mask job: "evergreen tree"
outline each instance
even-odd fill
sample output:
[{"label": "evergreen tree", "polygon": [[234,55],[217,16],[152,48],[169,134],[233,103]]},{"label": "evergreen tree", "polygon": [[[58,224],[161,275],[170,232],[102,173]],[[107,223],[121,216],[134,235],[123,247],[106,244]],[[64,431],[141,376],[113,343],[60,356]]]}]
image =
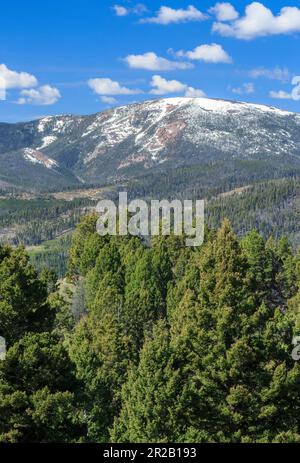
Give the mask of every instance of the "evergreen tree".
[{"label": "evergreen tree", "polygon": [[121,387],[126,378],[126,373],[128,365],[128,353],[131,349],[128,339],[121,333],[115,318],[111,313],[105,313],[100,320],[92,315],[82,318],[76,328],[69,347],[70,356],[76,367],[76,375],[82,385],[82,419],[87,427],[87,439],[92,442],[107,442],[109,428],[112,424],[114,417],[118,412],[120,405],[120,393]]},{"label": "evergreen tree", "polygon": [[177,402],[183,404],[178,419],[183,416],[186,430],[182,435],[191,436],[191,430],[197,430],[199,441],[236,442],[277,441],[281,433],[292,432],[294,438],[298,439],[298,422],[296,416],[298,412],[299,392],[300,368],[291,358],[291,343],[293,328],[293,319],[290,315],[270,306],[256,304],[253,280],[249,279],[250,269],[241,249],[228,224],[224,223],[214,242],[207,245],[201,257],[201,286],[196,302],[194,293],[187,293],[176,311],[173,322],[171,343],[177,353],[175,363],[181,366],[183,381],[181,399]]},{"label": "evergreen tree", "polygon": [[122,293],[124,285],[124,272],[118,248],[116,244],[112,241],[110,241],[101,249],[96,260],[95,265],[88,273],[85,281],[87,306],[91,309],[99,300],[103,291],[103,287],[108,286],[115,289],[117,293]]},{"label": "evergreen tree", "polygon": [[[155,237],[150,243],[135,237],[100,237],[96,232],[96,215],[92,214],[83,219],[74,236],[70,254],[70,280],[57,283],[54,273],[47,269],[38,276],[23,248],[0,247],[0,335],[5,337],[8,350],[5,358],[0,361],[0,442],[106,442],[110,439],[114,442],[300,442],[300,363],[292,359],[293,338],[300,335],[300,253],[294,254],[286,238],[266,240],[255,230],[238,240],[227,220],[216,233],[206,230],[204,245],[196,249],[186,248],[184,237]],[[274,187],[265,199],[268,204],[277,193]],[[235,197],[231,203],[234,211]],[[271,230],[266,227],[265,236]]]},{"label": "evergreen tree", "polygon": [[164,300],[161,291],[161,285],[158,278],[158,274],[154,271],[151,250],[145,249],[144,253],[137,261],[135,266],[130,273],[126,275],[126,282],[124,308],[122,312],[122,323],[124,332],[128,334],[133,341],[135,355],[143,345],[144,335],[151,332],[155,321],[164,315]]},{"label": "evergreen tree", "polygon": [[5,338],[8,346],[10,346],[27,332],[31,331],[36,332],[47,330],[51,328],[53,324],[55,316],[55,312],[47,300],[47,283],[38,278],[36,271],[30,263],[29,258],[23,248],[13,249],[8,248],[4,249],[0,247],[0,335]]},{"label": "evergreen tree", "polygon": [[[69,257],[69,276],[76,281],[83,269],[84,274],[88,268],[93,258],[93,252],[92,254],[91,244],[95,244],[95,239],[98,245],[98,238],[95,238],[96,226],[97,220],[98,218],[96,214],[89,214],[91,215],[84,216],[81,221],[77,227],[75,232],[72,238],[72,244]],[[85,258],[83,264],[82,259],[83,253]]]},{"label": "evergreen tree", "polygon": [[78,418],[78,403],[76,399],[77,382],[73,373],[73,368],[66,351],[59,339],[49,333],[39,333],[37,334],[27,334],[19,341],[9,348],[5,360],[0,363],[0,442],[68,442],[79,439],[84,430]]},{"label": "evergreen tree", "polygon": [[[262,295],[269,301],[268,285],[262,286],[264,277],[252,268],[270,272],[270,267],[261,262],[256,250],[265,246],[255,234],[245,242],[246,254],[232,231],[228,222],[224,222],[215,239],[208,241],[199,254],[200,284],[186,290],[180,302],[172,311],[170,342],[165,332],[160,338],[156,332],[152,341],[146,342],[141,352],[138,370],[131,372],[123,391],[123,406],[112,432],[112,440],[123,441],[200,442],[275,442],[299,440],[299,404],[300,366],[291,359],[291,343],[295,320],[291,313],[260,302]],[[155,412],[163,410],[162,414]]]},{"label": "evergreen tree", "polygon": [[162,442],[170,442],[169,437],[172,433],[173,428],[176,424],[173,419],[173,408],[176,398],[176,382],[169,368],[169,363],[171,351],[169,344],[169,333],[165,324],[161,319],[154,328],[152,336],[147,338],[141,352],[138,368],[131,368],[128,375],[128,380],[124,386],[122,392],[122,409],[120,415],[115,421],[114,425],[111,432],[111,442],[153,442],[157,443]]}]

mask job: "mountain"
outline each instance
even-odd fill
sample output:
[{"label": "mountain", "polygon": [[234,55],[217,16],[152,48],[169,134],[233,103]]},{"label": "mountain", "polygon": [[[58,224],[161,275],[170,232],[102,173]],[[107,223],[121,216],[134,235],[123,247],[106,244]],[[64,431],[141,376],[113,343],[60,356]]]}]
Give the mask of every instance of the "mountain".
[{"label": "mountain", "polygon": [[203,98],[170,98],[150,101],[112,109],[90,116],[51,116],[30,122],[14,124],[0,124],[0,190],[12,186],[31,191],[46,191],[78,186],[117,184],[125,182],[157,183],[160,188],[164,179],[173,177],[173,184],[169,182],[171,194],[178,183],[209,187],[232,186],[254,181],[300,175],[300,115],[265,106],[238,102]]}]

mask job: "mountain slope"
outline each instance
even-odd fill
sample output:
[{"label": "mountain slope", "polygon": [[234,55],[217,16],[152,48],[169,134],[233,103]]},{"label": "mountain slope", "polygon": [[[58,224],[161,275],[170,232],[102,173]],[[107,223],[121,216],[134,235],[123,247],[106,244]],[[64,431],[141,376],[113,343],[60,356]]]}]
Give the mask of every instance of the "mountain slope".
[{"label": "mountain slope", "polygon": [[257,177],[261,178],[260,164],[266,166],[264,179],[300,174],[300,115],[265,106],[204,98],[171,98],[146,102],[113,109],[90,116],[55,116],[21,124],[0,124],[0,182],[38,190],[58,189],[65,186],[85,184],[103,184],[121,182],[141,176],[161,174],[175,169],[196,168],[213,176],[219,176],[218,182],[222,181],[222,171],[227,167],[238,180],[239,174],[236,162],[249,162],[249,171],[257,170]]}]

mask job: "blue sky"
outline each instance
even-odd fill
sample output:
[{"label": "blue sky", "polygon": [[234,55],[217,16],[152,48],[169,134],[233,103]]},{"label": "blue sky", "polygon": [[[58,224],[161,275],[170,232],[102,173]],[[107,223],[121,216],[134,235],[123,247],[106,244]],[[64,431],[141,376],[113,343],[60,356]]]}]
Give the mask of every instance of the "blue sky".
[{"label": "blue sky", "polygon": [[28,120],[50,114],[72,113],[77,114],[88,114],[103,110],[113,105],[120,105],[152,98],[179,96],[202,96],[239,100],[267,104],[294,111],[300,112],[300,62],[300,2],[290,0],[253,2],[245,1],[218,2],[210,0],[166,1],[147,0],[143,1],[73,0],[30,1],[12,0],[1,4],[0,53],[0,86],[6,86],[6,99],[0,102],[0,121],[10,122]]}]

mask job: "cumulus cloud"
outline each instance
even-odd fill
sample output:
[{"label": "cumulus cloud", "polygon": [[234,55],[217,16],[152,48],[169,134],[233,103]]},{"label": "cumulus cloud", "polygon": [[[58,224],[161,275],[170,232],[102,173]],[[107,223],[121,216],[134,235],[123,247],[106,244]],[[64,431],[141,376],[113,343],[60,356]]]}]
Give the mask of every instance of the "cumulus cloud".
[{"label": "cumulus cloud", "polygon": [[269,94],[270,97],[276,99],[292,99],[292,95],[289,93],[285,91],[279,90],[281,91],[270,91]]},{"label": "cumulus cloud", "polygon": [[181,51],[177,52],[176,55],[182,57],[186,57],[192,60],[196,60],[203,61],[209,63],[232,63],[232,59],[224,49],[218,44],[214,43],[209,45],[207,44],[201,45],[195,48],[194,50],[185,52]]},{"label": "cumulus cloud", "polygon": [[124,60],[130,68],[147,70],[156,71],[183,70],[192,68],[194,66],[190,63],[186,63],[178,61],[171,61],[167,59],[158,56],[153,52],[149,52],[141,55],[131,55],[127,56]]},{"label": "cumulus cloud", "polygon": [[282,90],[278,91],[270,91],[268,95],[272,98],[281,99],[287,99],[296,101],[300,101],[300,76],[295,76],[292,80],[292,84],[294,87],[291,92],[287,92]]},{"label": "cumulus cloud", "polygon": [[204,91],[196,89],[176,80],[167,80],[158,75],[152,77],[151,85],[152,89],[149,93],[156,95],[164,95],[172,93],[181,93],[188,97],[201,97],[205,96]]},{"label": "cumulus cloud", "polygon": [[116,99],[113,97],[105,96],[101,96],[100,99],[103,103],[108,104],[110,105],[115,104],[117,103],[117,99]]},{"label": "cumulus cloud", "polygon": [[162,6],[157,13],[155,17],[152,17],[141,20],[142,23],[152,23],[164,25],[187,22],[198,21],[204,21],[208,17],[196,8],[191,5],[184,9],[175,9],[166,6]]},{"label": "cumulus cloud", "polygon": [[129,9],[126,8],[126,7],[119,5],[115,5],[112,7],[114,11],[117,16],[127,16],[129,13]]},{"label": "cumulus cloud", "polygon": [[254,93],[255,90],[254,85],[253,83],[245,83],[241,86],[236,88],[231,88],[231,91],[234,93],[239,95],[250,94]]},{"label": "cumulus cloud", "polygon": [[218,21],[229,21],[237,19],[239,16],[238,12],[235,9],[230,3],[226,2],[221,2],[223,3],[217,3],[214,7],[210,8],[209,12],[215,15]]},{"label": "cumulus cloud", "polygon": [[55,103],[62,97],[58,89],[49,85],[44,85],[37,88],[38,82],[37,78],[32,74],[25,72],[20,72],[10,69],[4,64],[0,64],[0,87],[5,90],[10,89],[21,89],[20,96],[16,103],[22,105],[26,104],[43,105],[50,105]]},{"label": "cumulus cloud", "polygon": [[0,76],[0,101],[2,101],[6,100],[6,87],[4,79]]},{"label": "cumulus cloud", "polygon": [[140,15],[148,11],[147,7],[143,4],[142,3],[138,3],[133,7],[129,7],[115,4],[112,8],[117,16],[122,17],[132,14]]},{"label": "cumulus cloud", "polygon": [[218,33],[223,36],[232,37],[245,40],[249,40],[264,36],[295,33],[300,31],[300,9],[296,7],[283,7],[278,15],[274,15],[272,11],[261,3],[257,2],[253,2],[246,7],[245,16],[233,21],[228,24],[221,22],[215,22],[213,26],[213,31]]},{"label": "cumulus cloud", "polygon": [[158,75],[156,75],[152,77],[151,85],[152,87],[151,93],[157,95],[162,95],[170,93],[181,93],[185,91],[187,86],[184,84],[176,80],[167,80]]},{"label": "cumulus cloud", "polygon": [[192,88],[194,87],[188,87],[185,93],[185,96],[189,98],[201,98],[206,96],[205,92],[201,91],[203,90]]},{"label": "cumulus cloud", "polygon": [[51,105],[57,102],[61,97],[61,95],[58,89],[49,85],[45,85],[34,89],[25,89],[21,91],[19,100],[16,102],[21,105],[27,104],[40,105]]},{"label": "cumulus cloud", "polygon": [[261,68],[252,69],[249,73],[249,75],[253,78],[264,78],[272,80],[276,80],[280,81],[285,82],[289,81],[290,77],[290,73],[288,69],[286,68],[282,68],[278,67],[271,69],[269,69],[261,67]]},{"label": "cumulus cloud", "polygon": [[111,80],[110,78],[95,78],[93,79],[89,79],[88,82],[89,87],[93,90],[96,94],[105,96],[126,95],[132,95],[142,93],[139,89],[130,89],[126,87],[122,86],[116,81]]},{"label": "cumulus cloud", "polygon": [[21,88],[28,88],[37,86],[38,82],[35,76],[26,72],[18,72],[10,69],[4,64],[0,64],[0,73],[1,81],[4,82],[6,89]]}]

